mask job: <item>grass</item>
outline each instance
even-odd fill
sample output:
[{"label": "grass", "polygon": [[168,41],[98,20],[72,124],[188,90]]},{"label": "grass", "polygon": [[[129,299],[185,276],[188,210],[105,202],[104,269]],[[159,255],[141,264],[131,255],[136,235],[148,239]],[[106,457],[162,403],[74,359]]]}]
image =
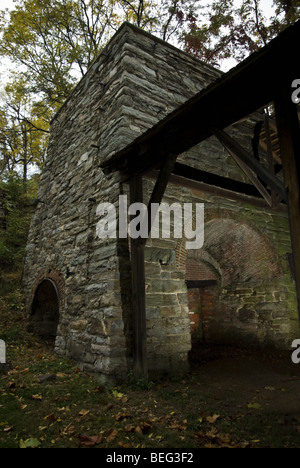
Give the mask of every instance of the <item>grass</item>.
[{"label": "grass", "polygon": [[0,448],[36,447],[43,448],[137,448],[141,447],[154,448],[241,447],[299,447],[299,423],[297,414],[281,417],[275,412],[265,411],[267,400],[262,399],[268,394],[260,388],[241,399],[241,388],[228,385],[218,390],[218,384],[203,378],[202,371],[196,371],[179,380],[168,379],[152,382],[139,381],[129,374],[128,382],[118,386],[99,385],[96,376],[83,373],[73,363],[55,356],[50,348],[37,338],[26,332],[23,309],[18,300],[21,296],[16,291],[1,301],[1,315],[0,338],[6,340],[9,369],[4,373],[0,373]]}]

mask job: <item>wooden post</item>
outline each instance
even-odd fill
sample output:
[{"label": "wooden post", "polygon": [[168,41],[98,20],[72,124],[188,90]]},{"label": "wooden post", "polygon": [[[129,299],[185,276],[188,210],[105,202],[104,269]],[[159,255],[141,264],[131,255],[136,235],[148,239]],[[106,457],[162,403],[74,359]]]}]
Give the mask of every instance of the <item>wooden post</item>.
[{"label": "wooden post", "polygon": [[[133,352],[134,372],[137,377],[147,377],[148,372],[147,365],[147,344],[146,321],[146,305],[145,282],[145,275],[144,254],[145,244],[144,239],[139,238],[137,239],[131,239],[131,257],[132,279],[133,316]],[[143,190],[142,177],[139,175],[134,175],[130,180],[130,203],[143,202]]]},{"label": "wooden post", "polygon": [[299,121],[297,111],[297,106],[291,101],[291,82],[284,87],[284,91],[274,100],[278,132],[285,182],[285,186],[287,191],[289,214],[290,228],[294,262],[296,283],[298,303],[298,312],[300,321],[300,195],[299,187],[300,173],[300,138]]},{"label": "wooden post", "polygon": [[[133,350],[134,372],[137,377],[147,377],[148,373],[147,362],[147,341],[146,318],[146,302],[145,279],[145,246],[148,238],[138,238],[136,239],[131,239],[131,258],[132,280],[133,314]],[[146,215],[148,224],[148,235],[150,235],[151,227],[151,204],[156,202],[160,204],[176,161],[177,155],[172,154],[165,161],[161,169],[150,199]],[[143,203],[143,183],[141,175],[133,175],[130,180],[130,203]]]}]

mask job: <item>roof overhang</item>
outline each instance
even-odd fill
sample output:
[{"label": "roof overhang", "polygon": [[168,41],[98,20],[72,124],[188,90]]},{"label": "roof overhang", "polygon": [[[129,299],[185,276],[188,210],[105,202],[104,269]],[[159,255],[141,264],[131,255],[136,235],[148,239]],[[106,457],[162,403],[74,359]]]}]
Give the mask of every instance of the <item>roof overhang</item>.
[{"label": "roof overhang", "polygon": [[300,42],[300,20],[294,25],[288,28],[266,46],[252,55],[185,103],[125,148],[100,165],[105,173],[119,170],[129,174],[139,174],[158,166],[171,154],[179,155],[211,136],[214,128],[224,129],[246,116],[267,105],[284,93],[292,95],[292,83],[295,79],[300,78],[300,63],[295,52]]}]

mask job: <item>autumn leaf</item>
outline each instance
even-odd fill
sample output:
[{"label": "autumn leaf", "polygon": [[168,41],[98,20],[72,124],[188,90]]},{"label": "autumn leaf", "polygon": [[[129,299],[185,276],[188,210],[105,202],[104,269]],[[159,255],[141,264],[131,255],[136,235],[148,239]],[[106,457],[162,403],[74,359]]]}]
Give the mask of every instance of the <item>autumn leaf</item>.
[{"label": "autumn leaf", "polygon": [[83,435],[79,435],[78,437],[80,441],[80,444],[86,447],[93,447],[100,444],[102,440],[102,435],[92,436],[88,436],[85,432]]},{"label": "autumn leaf", "polygon": [[127,432],[133,432],[131,433],[135,432],[135,426],[131,424],[129,424],[125,426],[124,430]]},{"label": "autumn leaf", "polygon": [[131,418],[131,415],[128,413],[119,413],[115,415],[115,420],[119,422],[124,420],[125,419]]},{"label": "autumn leaf", "polygon": [[75,434],[76,432],[75,427],[71,422],[69,425],[64,428],[63,433],[64,434],[70,436],[76,435]]},{"label": "autumn leaf", "polygon": [[13,428],[13,426],[5,426],[3,429],[4,432],[7,433],[11,432]]},{"label": "autumn leaf", "polygon": [[12,381],[13,382],[8,382],[6,386],[7,388],[11,389],[16,388],[16,383]]},{"label": "autumn leaf", "polygon": [[151,421],[144,421],[146,422],[142,422],[136,427],[135,432],[139,432],[143,434],[143,435],[147,434],[151,431],[152,427]]},{"label": "autumn leaf", "polygon": [[113,441],[117,436],[118,434],[118,430],[113,428],[109,430],[106,437],[106,440],[108,443]]},{"label": "autumn leaf", "polygon": [[219,419],[220,415],[216,414],[212,415],[214,416],[210,416],[206,417],[207,422],[210,422],[208,423],[213,424]]},{"label": "autumn leaf", "polygon": [[120,441],[122,442],[118,442],[118,445],[122,448],[132,448],[132,444],[124,442]]},{"label": "autumn leaf", "polygon": [[172,424],[168,427],[171,429],[173,429],[181,431],[186,431],[187,427],[186,425],[187,423],[186,419],[185,421],[182,422],[184,423],[179,423],[175,422],[171,423]]},{"label": "autumn leaf", "polygon": [[85,415],[89,414],[89,410],[82,409],[78,414],[81,416],[87,416]]},{"label": "autumn leaf", "polygon": [[64,378],[68,377],[68,375],[61,372],[59,372],[55,375],[59,378]]},{"label": "autumn leaf", "polygon": [[41,401],[42,401],[43,397],[42,399],[42,395],[36,394],[34,396],[33,394],[31,398],[34,400]]},{"label": "autumn leaf", "polygon": [[38,440],[34,438],[30,438],[30,439],[25,440],[25,442],[22,438],[19,443],[19,448],[36,448],[40,446],[41,444],[42,443]]},{"label": "autumn leaf", "polygon": [[256,409],[258,410],[262,408],[260,404],[258,403],[250,403],[246,406],[250,409]]},{"label": "autumn leaf", "polygon": [[57,420],[57,418],[54,413],[52,413],[44,417],[44,420],[55,421]]}]

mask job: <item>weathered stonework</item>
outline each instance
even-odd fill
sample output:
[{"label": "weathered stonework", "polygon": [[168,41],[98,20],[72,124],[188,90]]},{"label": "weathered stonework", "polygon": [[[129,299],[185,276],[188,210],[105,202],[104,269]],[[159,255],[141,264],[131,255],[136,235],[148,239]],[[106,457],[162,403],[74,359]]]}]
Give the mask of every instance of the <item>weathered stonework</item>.
[{"label": "weathered stonework", "polygon": [[[97,216],[96,209],[100,202],[112,202],[118,210],[118,195],[128,193],[128,186],[121,183],[118,174],[104,175],[99,168],[100,163],[119,151],[185,101],[220,76],[220,72],[188,55],[125,23],[100,55],[53,120],[46,164],[42,173],[38,197],[40,201],[33,218],[29,235],[23,280],[28,312],[31,312],[37,289],[45,280],[54,283],[59,303],[59,319],[54,350],[59,354],[75,360],[82,369],[99,373],[106,377],[125,378],[132,365],[132,315],[130,253],[129,243],[123,239],[100,240],[96,235]],[[229,198],[219,198],[206,192],[170,184],[164,202],[205,202],[207,239],[202,251],[195,254],[195,262],[207,266],[201,270],[204,276],[212,272],[217,283],[212,291],[201,296],[198,309],[204,338],[213,341],[241,341],[263,343],[286,347],[298,327],[295,291],[286,255],[291,252],[287,213],[254,207],[250,203],[239,203]],[[188,368],[188,353],[191,348],[190,317],[195,311],[189,309],[185,252],[182,241],[175,239],[149,239],[146,250],[146,282],[148,367],[156,372],[177,372]],[[246,178],[218,142],[213,138],[180,157],[181,161],[200,169],[242,181]],[[243,140],[249,134],[249,128],[242,126],[231,131]],[[145,179],[145,193],[149,195],[154,180]]]}]

